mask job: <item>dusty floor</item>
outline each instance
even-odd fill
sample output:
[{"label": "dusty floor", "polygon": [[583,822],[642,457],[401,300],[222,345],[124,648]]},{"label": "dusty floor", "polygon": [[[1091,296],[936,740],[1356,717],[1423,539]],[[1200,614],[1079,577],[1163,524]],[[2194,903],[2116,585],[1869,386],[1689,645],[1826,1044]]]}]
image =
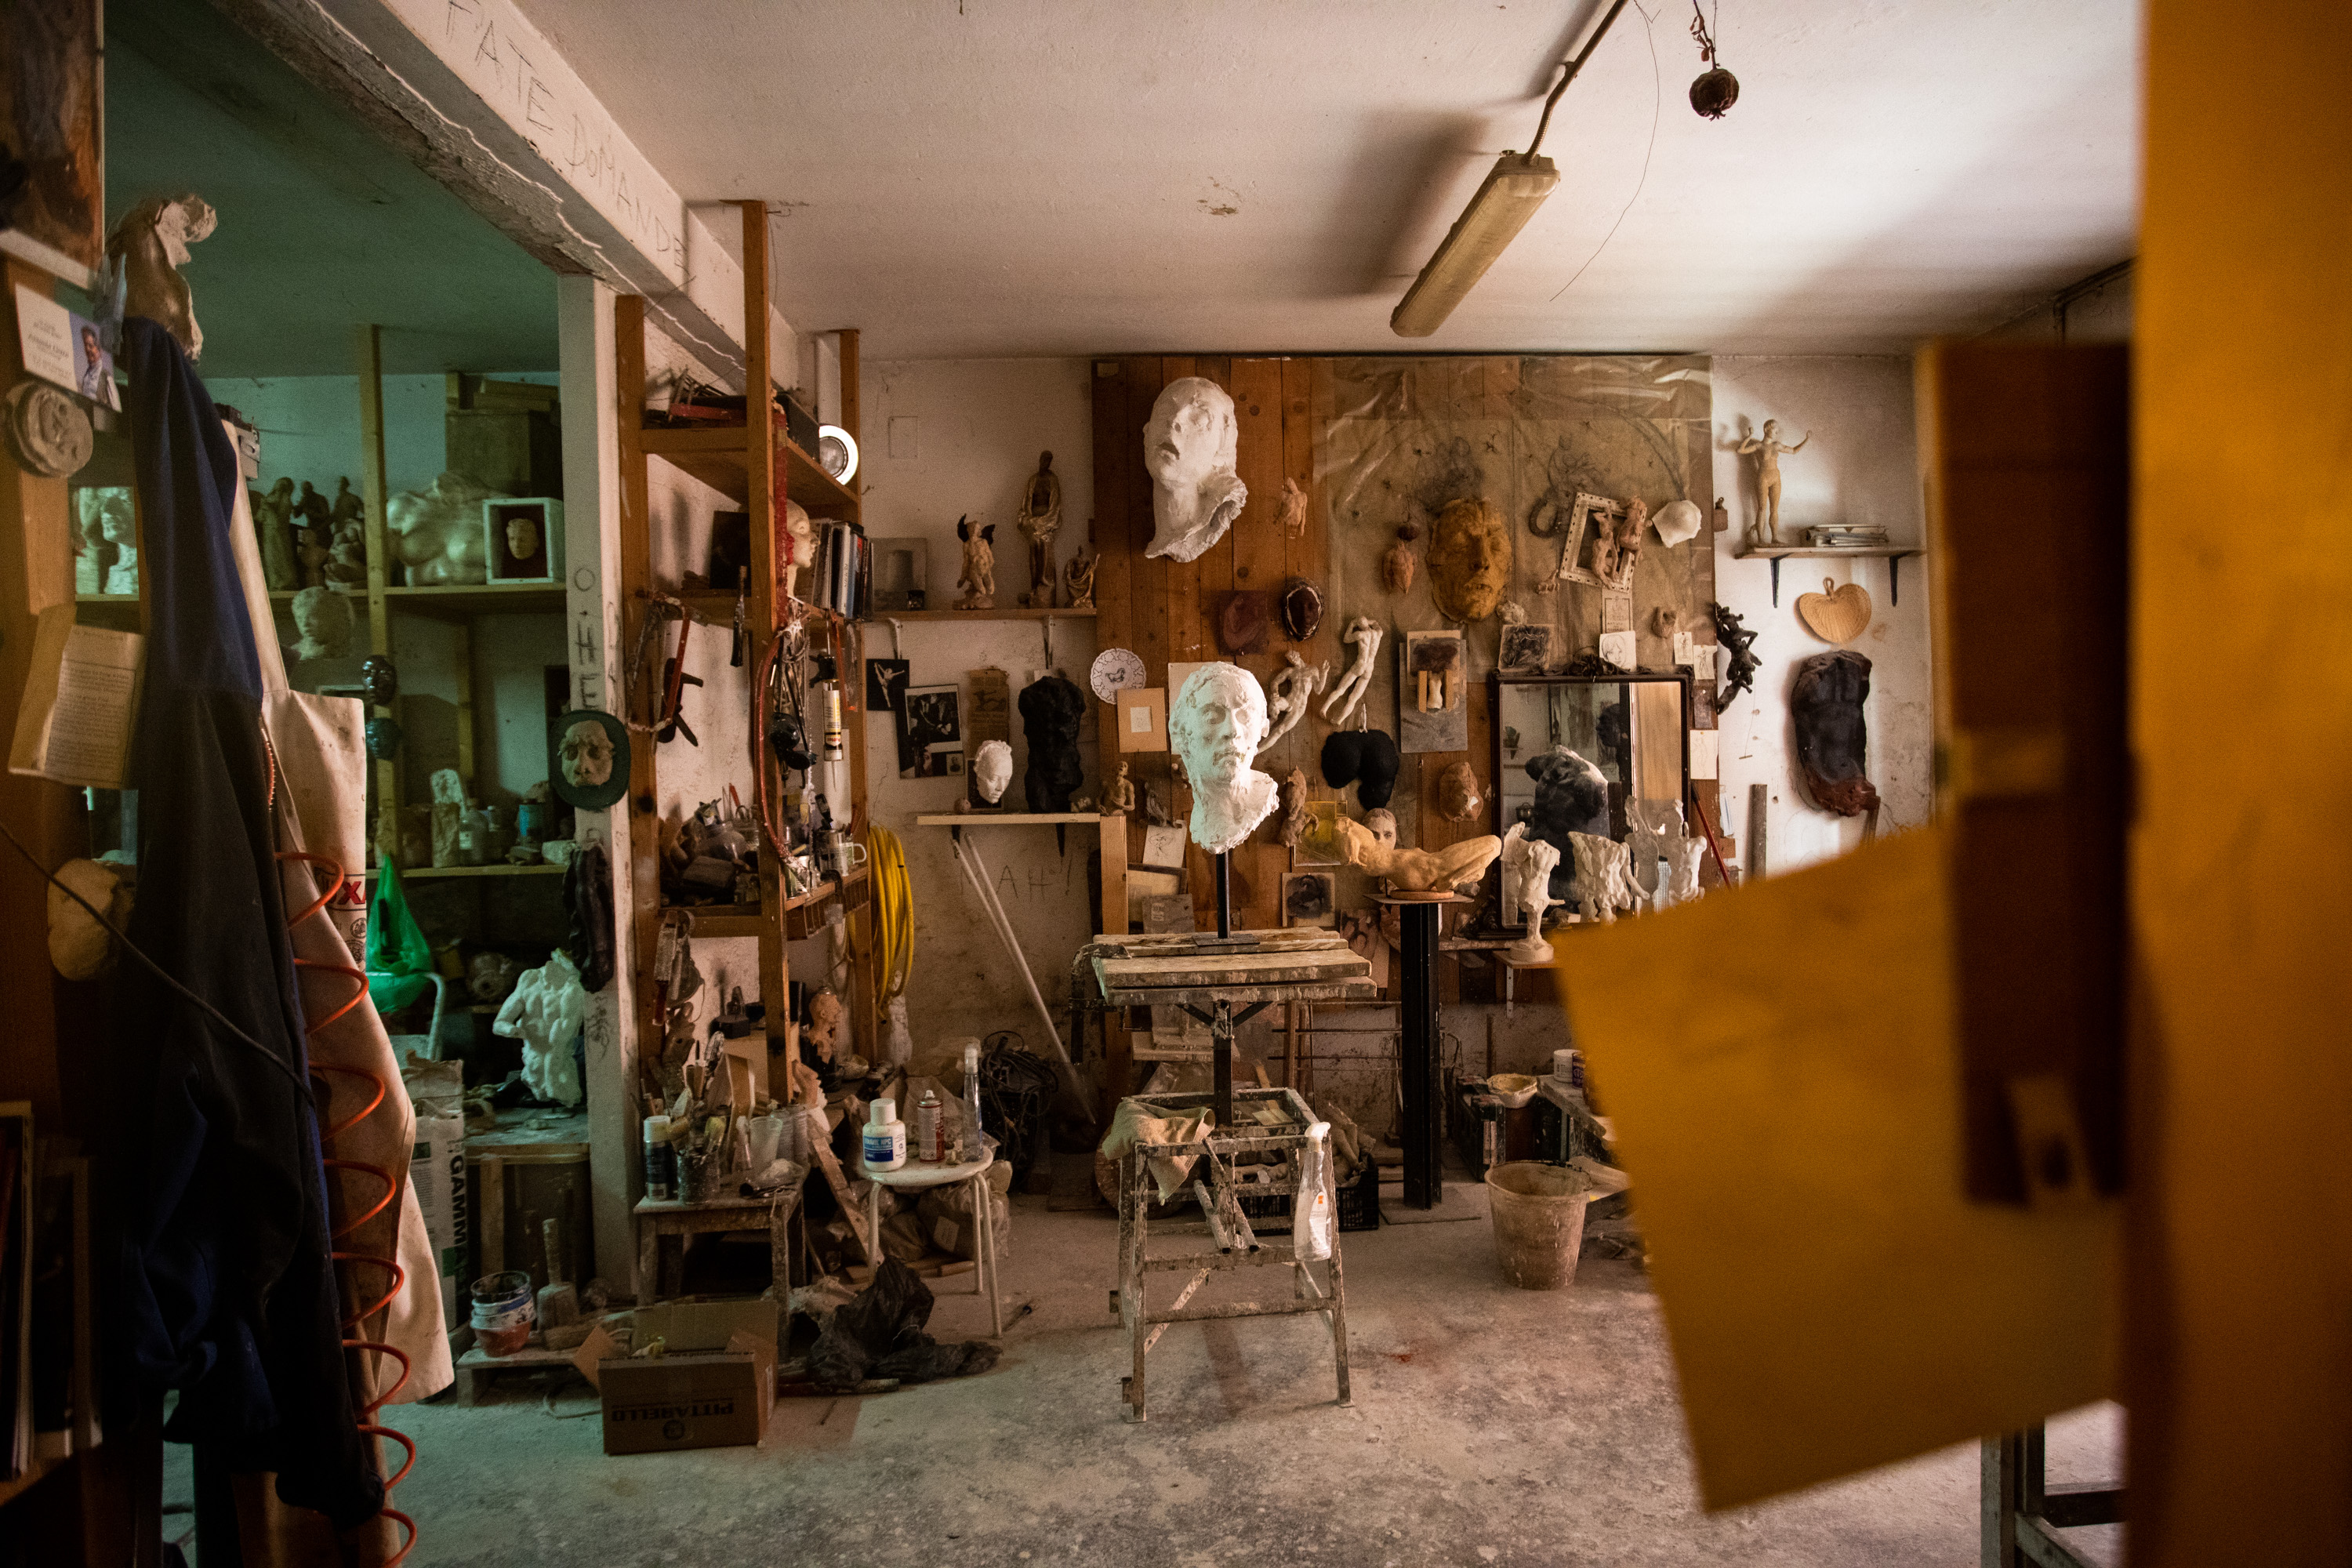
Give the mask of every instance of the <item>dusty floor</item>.
[{"label": "dusty floor", "polygon": [[[1977,1450],[1961,1447],[1798,1497],[1713,1518],[1697,1511],[1658,1306],[1636,1268],[1589,1258],[1570,1292],[1528,1294],[1502,1283],[1486,1221],[1382,1228],[1345,1239],[1355,1404],[1335,1407],[1328,1335],[1308,1318],[1179,1326],[1152,1354],[1150,1422],[1126,1424],[1117,1398],[1124,1345],[1104,1307],[1114,1276],[1115,1222],[1017,1198],[1006,1291],[1035,1309],[1007,1329],[1004,1359],[992,1374],[864,1400],[782,1400],[762,1447],[606,1458],[594,1419],[551,1419],[540,1384],[511,1378],[485,1407],[408,1406],[389,1415],[423,1449],[397,1499],[423,1525],[415,1566],[585,1563],[602,1567],[1076,1563],[1142,1568],[1232,1564],[1762,1564],[1829,1568],[1977,1563]],[[2052,1479],[2101,1479],[2120,1467],[2120,1417],[2101,1409],[2053,1424]],[[986,1330],[976,1298],[942,1293],[931,1326],[944,1339]],[[2074,1532],[2106,1559],[2117,1554],[2116,1529]],[[554,1398],[559,1415],[593,1408],[584,1384]]]}]

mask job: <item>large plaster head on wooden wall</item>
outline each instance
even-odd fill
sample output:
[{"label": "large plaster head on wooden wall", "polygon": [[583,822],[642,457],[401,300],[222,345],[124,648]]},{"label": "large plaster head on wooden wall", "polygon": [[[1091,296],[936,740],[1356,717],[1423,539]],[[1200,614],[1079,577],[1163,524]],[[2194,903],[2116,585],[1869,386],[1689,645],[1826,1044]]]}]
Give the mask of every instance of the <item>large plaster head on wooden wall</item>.
[{"label": "large plaster head on wooden wall", "polygon": [[1514,555],[1508,523],[1501,511],[1486,500],[1465,499],[1449,502],[1437,517],[1427,553],[1432,592],[1440,612],[1452,620],[1480,621],[1495,613],[1508,587]]},{"label": "large plaster head on wooden wall", "polygon": [[1232,397],[1214,383],[1200,376],[1172,381],[1159,394],[1143,433],[1145,462],[1154,482],[1155,536],[1144,553],[1189,563],[1223,536],[1246,500],[1246,489],[1237,473],[1238,423]]},{"label": "large plaster head on wooden wall", "polygon": [[1171,742],[1180,758],[1194,799],[1189,825],[1192,839],[1212,855],[1227,851],[1240,845],[1275,809],[1278,794],[1276,781],[1250,765],[1270,725],[1265,701],[1255,678],[1237,666],[1213,663],[1187,678],[1171,708],[1168,723]]}]

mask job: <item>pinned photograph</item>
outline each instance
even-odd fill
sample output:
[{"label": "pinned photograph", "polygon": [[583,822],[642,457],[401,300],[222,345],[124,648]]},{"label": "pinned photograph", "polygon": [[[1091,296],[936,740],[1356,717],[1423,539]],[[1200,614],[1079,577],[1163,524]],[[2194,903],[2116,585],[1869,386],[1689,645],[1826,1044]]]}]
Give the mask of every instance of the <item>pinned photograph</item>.
[{"label": "pinned photograph", "polygon": [[1286,872],[1281,882],[1284,920],[1286,926],[1330,928],[1336,925],[1335,879],[1333,873],[1322,871]]},{"label": "pinned photograph", "polygon": [[960,688],[950,684],[905,689],[903,705],[896,713],[899,759],[901,778],[962,776],[964,769],[963,742],[960,716]]}]

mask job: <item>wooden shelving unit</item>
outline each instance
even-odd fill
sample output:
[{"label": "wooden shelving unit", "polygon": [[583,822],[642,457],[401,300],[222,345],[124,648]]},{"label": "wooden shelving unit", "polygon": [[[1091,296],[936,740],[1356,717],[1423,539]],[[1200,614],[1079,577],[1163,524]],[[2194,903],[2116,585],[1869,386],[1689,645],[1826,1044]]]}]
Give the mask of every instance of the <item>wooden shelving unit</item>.
[{"label": "wooden shelving unit", "polygon": [[1891,603],[1899,605],[1900,561],[1925,554],[1924,547],[1895,544],[1866,546],[1802,546],[1743,542],[1734,547],[1734,559],[1763,558],[1770,563],[1773,605],[1779,605],[1780,562],[1789,559],[1884,559],[1889,562]]},{"label": "wooden shelving unit", "polygon": [[[500,863],[479,866],[467,866],[404,869],[401,874],[404,881],[436,879],[475,879],[506,877],[562,876],[567,868],[545,863],[524,866]],[[379,874],[377,868],[369,868],[365,875],[372,879]]]},{"label": "wooden shelving unit", "polygon": [[[767,204],[740,201],[746,343],[746,424],[715,428],[647,428],[644,300],[624,295],[615,301],[617,421],[621,447],[621,579],[625,637],[634,638],[656,597],[678,600],[698,622],[731,626],[738,595],[719,588],[682,594],[652,579],[649,464],[657,458],[719,491],[750,513],[750,565],[744,623],[757,651],[795,616],[807,624],[813,647],[830,647],[838,658],[852,787],[843,830],[856,833],[866,821],[866,765],[861,679],[842,618],[789,597],[779,524],[786,496],[819,518],[858,521],[860,494],[833,479],[784,435],[777,416],[767,331],[770,315]],[[870,899],[867,873],[862,870],[793,898],[784,894],[778,855],[763,851],[759,861],[760,904],[756,914],[730,905],[694,911],[696,936],[758,940],[760,989],[772,1052],[797,1046],[790,1013],[786,944],[821,929],[824,908],[836,899],[856,921]],[[663,1037],[651,968],[663,914],[658,880],[646,870],[632,879],[637,1040],[653,1044]],[[658,750],[650,734],[635,732],[647,715],[629,713],[635,742],[631,749],[630,802],[658,800]],[[848,1013],[861,1054],[871,1055],[876,1032],[872,984],[864,964],[853,963]],[[842,422],[858,435],[857,333],[842,331]],[[633,805],[629,815],[630,853],[638,868],[657,864],[658,819]],[[763,750],[755,766],[775,767]]]},{"label": "wooden shelving unit", "polygon": [[987,610],[928,609],[918,611],[875,611],[870,618],[877,620],[927,621],[967,621],[971,622],[1092,618],[1097,614],[1094,607],[1050,609],[1013,607]]}]

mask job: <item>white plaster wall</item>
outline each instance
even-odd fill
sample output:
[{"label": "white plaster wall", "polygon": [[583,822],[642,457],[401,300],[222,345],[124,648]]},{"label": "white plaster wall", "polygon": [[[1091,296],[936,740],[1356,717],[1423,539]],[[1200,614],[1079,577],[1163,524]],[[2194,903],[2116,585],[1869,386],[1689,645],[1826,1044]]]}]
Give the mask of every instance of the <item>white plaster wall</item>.
[{"label": "white plaster wall", "polygon": [[1722,806],[1746,860],[1749,784],[1769,786],[1768,871],[1780,872],[1842,853],[1860,843],[1863,820],[1827,815],[1806,803],[1793,767],[1794,742],[1787,698],[1798,661],[1832,647],[1806,629],[1794,609],[1798,594],[1822,590],[1822,581],[1860,582],[1873,598],[1874,622],[1852,646],[1874,661],[1868,702],[1869,773],[1883,800],[1881,831],[1919,826],[1927,819],[1931,798],[1932,709],[1928,574],[1925,556],[1901,563],[1901,604],[1893,603],[1888,563],[1877,560],[1791,560],[1782,563],[1779,606],[1773,606],[1769,563],[1733,558],[1733,549],[1757,508],[1753,461],[1733,452],[1743,436],[1777,418],[1784,441],[1812,434],[1803,452],[1783,459],[1782,533],[1829,521],[1884,524],[1895,543],[1923,543],[1924,514],[1917,466],[1911,360],[1894,356],[1731,357],[1714,359],[1715,487],[1730,510],[1732,527],[1717,539],[1717,595],[1758,636],[1753,650],[1761,662],[1754,693],[1733,703],[1720,717]]},{"label": "white plaster wall", "polygon": [[[1092,500],[1090,361],[1052,359],[872,363],[861,367],[864,517],[869,536],[921,536],[929,540],[929,604],[946,605],[961,559],[953,527],[960,514],[998,523],[998,604],[1009,605],[1026,584],[1024,553],[1011,522],[1040,450],[1053,450],[1066,500],[1056,559],[1066,562],[1086,539]],[[913,826],[917,815],[949,811],[966,787],[961,779],[898,780],[890,715],[866,715],[870,803],[876,822],[898,834],[906,845],[916,929],[908,1016],[919,1051],[935,1041],[1011,1027],[1042,1050],[1044,1026],[951,852],[948,829]],[[1095,931],[1087,870],[1096,830],[1074,824],[1059,854],[1052,827],[985,827],[971,834],[1047,1003],[1060,1010],[1073,954]],[[1016,696],[1045,659],[1041,621],[906,621],[899,639],[915,684],[964,683],[965,671],[992,666],[1005,669]],[[1053,662],[1083,688],[1097,647],[1091,618],[1055,621]],[[1087,795],[1100,789],[1092,721],[1080,738]],[[1016,709],[1012,720],[1015,773],[1007,798],[1019,805],[1026,752]],[[869,657],[892,657],[891,628],[877,619],[865,632]]]}]

